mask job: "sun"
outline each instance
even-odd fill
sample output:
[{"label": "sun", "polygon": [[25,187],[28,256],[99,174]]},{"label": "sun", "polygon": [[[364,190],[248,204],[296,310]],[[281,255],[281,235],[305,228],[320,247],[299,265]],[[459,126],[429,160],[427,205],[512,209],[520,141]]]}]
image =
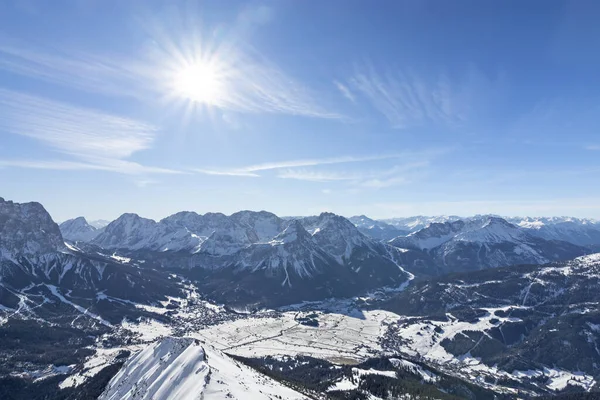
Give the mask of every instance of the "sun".
[{"label": "sun", "polygon": [[216,64],[208,62],[195,62],[195,63],[187,65],[176,72],[174,82],[174,89],[177,95],[190,101],[207,105],[218,105],[222,100],[225,94],[225,82],[221,72]]}]

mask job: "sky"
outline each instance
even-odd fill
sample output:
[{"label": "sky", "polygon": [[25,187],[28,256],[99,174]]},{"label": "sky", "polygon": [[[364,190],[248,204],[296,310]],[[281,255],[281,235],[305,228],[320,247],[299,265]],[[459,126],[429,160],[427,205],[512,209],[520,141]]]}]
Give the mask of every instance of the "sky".
[{"label": "sky", "polygon": [[231,213],[244,209],[269,211],[286,216],[307,215],[330,211],[348,216],[362,214],[377,218],[443,214],[558,215],[600,218],[600,23],[600,1],[379,0],[174,1],[152,0],[7,0],[0,2],[0,196],[17,202],[40,201],[58,222],[81,215],[91,219],[113,219],[128,211],[156,220],[181,210]]}]

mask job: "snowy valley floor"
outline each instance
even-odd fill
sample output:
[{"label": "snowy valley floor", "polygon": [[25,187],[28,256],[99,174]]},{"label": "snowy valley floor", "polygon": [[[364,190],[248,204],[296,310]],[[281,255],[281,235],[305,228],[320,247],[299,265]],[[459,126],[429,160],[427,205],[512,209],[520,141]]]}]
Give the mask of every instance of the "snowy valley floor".
[{"label": "snowy valley floor", "polygon": [[[64,387],[78,385],[113,361],[118,354],[125,350],[134,353],[143,349],[165,336],[181,336],[197,339],[227,354],[251,358],[293,356],[308,356],[326,360],[338,364],[356,364],[369,358],[384,355],[390,356],[400,354],[409,359],[421,361],[449,374],[500,392],[515,393],[514,384],[529,383],[542,390],[562,390],[569,384],[577,386],[584,390],[590,390],[596,383],[593,377],[577,371],[566,371],[549,367],[542,370],[518,371],[504,371],[484,364],[467,353],[461,357],[456,357],[448,353],[440,343],[445,337],[450,339],[464,331],[480,331],[490,327],[493,310],[475,323],[461,321],[449,315],[448,321],[442,322],[402,316],[384,310],[362,310],[357,304],[365,299],[333,300],[302,304],[275,311],[267,311],[250,314],[238,314],[192,296],[187,299],[177,299],[182,306],[170,317],[175,324],[168,325],[155,320],[125,321],[117,329],[122,337],[133,335],[137,340],[127,345],[110,348],[102,347],[100,339],[95,355],[89,358],[84,369],[66,379],[60,386]],[[158,305],[152,309],[157,313],[167,313],[167,309]],[[499,382],[513,382],[507,385]]]}]

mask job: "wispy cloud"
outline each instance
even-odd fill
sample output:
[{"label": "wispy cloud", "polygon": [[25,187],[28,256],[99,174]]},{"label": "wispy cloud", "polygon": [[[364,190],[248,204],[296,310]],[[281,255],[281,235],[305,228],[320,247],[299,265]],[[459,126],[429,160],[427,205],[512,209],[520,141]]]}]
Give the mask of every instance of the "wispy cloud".
[{"label": "wispy cloud", "polygon": [[134,152],[149,148],[157,129],[153,126],[130,119],[111,115],[70,105],[23,94],[18,92],[0,89],[0,100],[1,110],[0,127],[7,132],[30,137],[39,140],[64,153],[82,157],[107,157],[119,159],[130,156]]},{"label": "wispy cloud", "polygon": [[49,46],[40,47],[30,46],[23,43],[12,43],[0,42],[0,69],[16,74],[49,82],[88,92],[128,97],[142,98],[148,94],[148,86],[144,84],[146,80],[139,67],[127,57],[121,57],[114,54],[95,54],[77,50],[52,48],[51,54],[47,50]]},{"label": "wispy cloud", "polygon": [[251,177],[260,177],[260,175],[252,172],[241,170],[222,170],[200,169],[192,169],[193,172],[195,172],[206,175],[223,176],[230,176]]},{"label": "wispy cloud", "polygon": [[286,73],[280,68],[259,56],[255,55],[244,55],[244,60],[231,68],[232,73],[228,82],[230,95],[225,97],[223,103],[223,108],[230,108],[237,111],[278,113],[330,119],[344,119],[343,115],[330,111],[315,98],[315,94]]},{"label": "wispy cloud", "polygon": [[324,171],[318,171],[306,169],[287,169],[279,172],[277,175],[278,178],[287,179],[291,179],[307,181],[318,182],[347,181],[353,181],[361,179],[361,174],[356,174],[344,172]]},{"label": "wispy cloud", "polygon": [[297,160],[258,164],[246,167],[245,169],[252,172],[276,169],[313,166],[336,164],[354,163],[361,162],[382,160],[400,158],[406,155],[402,154],[373,155],[363,156],[346,156],[316,159]]},{"label": "wispy cloud", "polygon": [[486,98],[494,98],[504,84],[503,76],[494,81],[487,78],[476,69],[468,69],[468,73],[460,81],[452,80],[445,74],[439,74],[433,78],[426,78],[421,74],[399,69],[384,68],[378,69],[371,63],[355,67],[355,72],[345,83],[337,85],[342,94],[355,103],[358,99],[356,92],[377,111],[384,115],[393,127],[401,129],[427,124],[433,124],[453,127],[460,126],[466,122],[489,102]]},{"label": "wispy cloud", "polygon": [[407,155],[403,153],[401,154],[375,155],[363,156],[346,156],[316,159],[310,159],[283,161],[257,164],[236,168],[226,169],[208,168],[194,169],[195,172],[210,175],[248,176],[253,177],[261,176],[257,172],[290,168],[309,167],[338,164],[355,163],[361,162],[374,161],[401,158]]},{"label": "wispy cloud", "polygon": [[83,162],[59,160],[42,160],[20,159],[0,159],[0,167],[9,167],[33,169],[56,170],[60,171],[77,170],[90,170],[114,172],[118,173],[135,175],[148,174],[181,174],[181,171],[165,168],[155,167],[143,165],[135,162],[121,160],[107,159],[98,159],[87,162]]},{"label": "wispy cloud", "polygon": [[356,171],[326,171],[302,168],[298,169],[288,169],[278,172],[277,177],[285,179],[291,179],[316,182],[322,182],[345,181],[350,182],[353,186],[378,189],[409,183],[413,175],[418,171],[422,171],[430,165],[430,160],[423,160],[396,165],[390,168],[384,168],[367,170],[363,169]]},{"label": "wispy cloud", "polygon": [[588,145],[586,146],[585,147],[586,150],[596,151],[600,150],[600,145]]},{"label": "wispy cloud", "polygon": [[352,102],[356,102],[356,98],[355,96],[349,88],[345,85],[336,80],[333,82],[336,87],[341,93],[344,97]]},{"label": "wispy cloud", "polygon": [[67,160],[34,161],[30,160],[4,160],[2,164],[24,168],[75,169],[85,169],[108,170],[125,173],[172,173],[176,171],[159,168],[143,166],[134,162],[125,160],[136,152],[150,148],[157,132],[157,127],[131,119],[57,102],[0,88],[0,130],[12,134],[28,137],[46,145],[55,151],[77,159],[77,161]]}]

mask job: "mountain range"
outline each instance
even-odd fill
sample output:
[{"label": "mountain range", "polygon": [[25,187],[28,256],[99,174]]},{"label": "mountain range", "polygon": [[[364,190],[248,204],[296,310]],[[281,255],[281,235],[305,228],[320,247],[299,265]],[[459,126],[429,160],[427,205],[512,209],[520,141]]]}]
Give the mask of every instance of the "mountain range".
[{"label": "mountain range", "polygon": [[[600,378],[597,345],[600,322],[597,295],[599,256],[592,253],[597,222],[564,218],[508,219],[495,216],[416,218],[402,222],[406,229],[362,216],[348,219],[331,213],[308,217],[282,218],[268,212],[243,211],[233,214],[180,212],[156,222],[128,212],[104,226],[96,227],[81,217],[57,225],[40,203],[14,203],[0,198],[0,338],[0,397],[15,398],[9,393],[46,393],[48,398],[77,399],[78,393],[93,393],[90,398],[161,398],[172,389],[212,398],[242,398],[247,390],[257,393],[256,398],[381,398],[426,392],[436,398],[512,398],[516,394],[534,395],[595,389]],[[341,366],[330,354],[344,348],[376,357],[354,367]],[[323,352],[325,360],[302,358],[305,351]],[[326,374],[315,382],[306,364]],[[223,331],[215,337],[202,333],[208,325]],[[169,335],[212,338],[213,344]],[[244,358],[230,353],[242,345]]]},{"label": "mountain range", "polygon": [[[320,245],[324,245],[322,238],[326,236],[334,241],[349,239],[348,250],[353,251],[353,243],[399,262],[413,274],[436,275],[450,272],[529,263],[542,263],[573,258],[594,251],[600,244],[600,223],[593,220],[564,217],[534,218],[503,218],[491,215],[462,218],[455,216],[428,217],[422,216],[384,220],[374,220],[363,215],[342,220],[351,222],[357,229],[352,231],[353,237],[340,238],[341,229],[330,230],[328,235],[318,234],[310,241],[320,241]],[[213,270],[229,267],[270,270],[275,273],[274,265],[281,265],[285,273],[288,265],[294,266],[294,259],[310,260],[299,255],[286,261],[280,250],[275,260],[273,255],[261,258],[255,254],[267,254],[269,249],[284,249],[275,245],[277,235],[281,235],[293,221],[300,221],[300,225],[313,236],[315,232],[314,221],[325,218],[327,213],[317,217],[280,218],[269,212],[242,211],[228,216],[218,213],[199,214],[192,212],[180,212],[157,222],[134,214],[125,214],[98,230],[81,217],[61,223],[62,236],[71,241],[81,241],[119,252],[175,252],[195,255],[192,260],[185,257],[177,262],[183,265],[194,265]],[[311,257],[329,264],[332,258],[343,264],[342,252],[334,252],[321,252],[322,248],[310,251]],[[315,266],[314,261],[299,268],[290,268],[291,273],[307,276],[307,271],[324,270]],[[385,255],[391,246],[399,249],[390,257]],[[344,254],[347,263],[349,254]]]},{"label": "mountain range", "polygon": [[[561,217],[503,217],[495,215],[479,215],[470,217],[446,216],[421,216],[376,220],[363,216],[356,216],[348,218],[365,234],[380,240],[390,240],[399,236],[404,236],[418,231],[436,223],[446,223],[491,217],[501,218],[535,236],[545,239],[566,241],[577,245],[595,247],[600,246],[600,221],[587,218]],[[394,236],[394,232],[400,233]]]},{"label": "mountain range", "polygon": [[406,236],[393,239],[388,243],[399,248],[419,250],[423,253],[423,258],[432,262],[444,273],[491,268],[519,264],[540,264],[569,259],[586,254],[591,250],[566,241],[547,239],[532,235],[529,231],[512,224],[501,218],[489,216],[483,216],[474,218],[441,223],[432,223],[428,226]]},{"label": "mountain range", "polygon": [[[2,213],[9,223],[3,224],[3,238],[20,238],[19,242],[2,242],[3,263],[11,263],[11,274],[15,275],[17,270],[25,272],[20,286],[26,286],[43,271],[47,283],[55,285],[72,280],[79,291],[97,291],[107,285],[116,290],[132,280],[121,277],[119,285],[112,285],[110,280],[119,278],[120,273],[139,273],[143,270],[159,274],[174,271],[197,281],[201,289],[210,297],[233,304],[279,305],[306,300],[317,300],[333,296],[350,296],[385,286],[400,286],[413,277],[395,261],[403,254],[393,247],[365,236],[347,219],[330,213],[294,220],[284,220],[271,213],[243,211],[229,216],[216,213],[201,215],[191,212],[180,212],[157,222],[131,213],[123,215],[103,228],[97,229],[91,226],[82,217],[61,223],[62,232],[39,203],[19,204],[3,201]],[[15,255],[24,250],[29,257],[14,263]],[[106,267],[116,269],[114,273],[103,274]],[[71,239],[65,243],[63,236]]]}]

